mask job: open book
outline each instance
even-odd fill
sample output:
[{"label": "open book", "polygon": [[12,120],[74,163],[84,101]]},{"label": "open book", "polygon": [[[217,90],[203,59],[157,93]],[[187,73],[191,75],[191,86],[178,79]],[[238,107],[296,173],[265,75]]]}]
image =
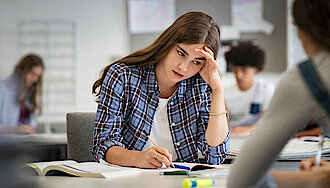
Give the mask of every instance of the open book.
[{"label": "open book", "polygon": [[128,175],[139,174],[141,170],[127,167],[122,167],[114,165],[103,164],[96,162],[83,162],[79,163],[75,161],[71,160],[67,160],[65,161],[58,161],[46,162],[30,163],[26,165],[31,168],[29,169],[34,169],[35,173],[40,176],[53,176],[51,175],[60,176],[58,175],[67,176],[87,177],[98,178],[111,178],[115,177]]}]

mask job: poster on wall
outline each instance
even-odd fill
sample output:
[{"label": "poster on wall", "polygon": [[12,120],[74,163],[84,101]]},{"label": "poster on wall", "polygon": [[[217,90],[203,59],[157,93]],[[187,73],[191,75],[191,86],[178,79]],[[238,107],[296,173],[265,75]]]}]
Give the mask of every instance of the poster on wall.
[{"label": "poster on wall", "polygon": [[176,15],[175,4],[175,0],[128,0],[128,12],[129,30],[131,34],[136,34],[155,33],[162,32],[174,22]]}]

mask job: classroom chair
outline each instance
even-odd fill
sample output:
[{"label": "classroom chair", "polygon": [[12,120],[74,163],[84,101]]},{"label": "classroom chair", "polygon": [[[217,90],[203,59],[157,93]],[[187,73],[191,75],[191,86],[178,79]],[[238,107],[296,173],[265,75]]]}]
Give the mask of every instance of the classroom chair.
[{"label": "classroom chair", "polygon": [[80,162],[93,161],[92,153],[92,149],[93,143],[92,144],[93,135],[93,131],[96,114],[95,112],[74,112],[72,113],[68,113],[66,118],[67,122],[67,151],[68,159],[71,159]]}]

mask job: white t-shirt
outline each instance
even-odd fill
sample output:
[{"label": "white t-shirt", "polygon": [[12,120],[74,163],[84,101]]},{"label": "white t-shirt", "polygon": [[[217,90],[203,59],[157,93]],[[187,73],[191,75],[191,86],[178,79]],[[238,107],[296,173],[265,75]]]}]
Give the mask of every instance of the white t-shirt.
[{"label": "white t-shirt", "polygon": [[226,104],[228,109],[229,115],[229,128],[240,126],[254,125],[258,121],[260,117],[262,112],[266,109],[273,95],[274,91],[274,85],[262,79],[255,78],[254,82],[252,86],[249,90],[245,91],[241,91],[238,87],[236,83],[228,86],[224,89],[225,95]]},{"label": "white t-shirt", "polygon": [[[157,145],[164,147],[172,154],[172,159],[174,162],[177,158],[177,156],[176,151],[173,144],[173,141],[169,126],[168,116],[167,109],[167,105],[169,101],[172,98],[165,99],[159,98],[159,102],[156,110],[153,123],[151,128],[150,137],[155,141]],[[152,142],[149,139],[142,150],[143,151],[145,151],[154,146]]]}]

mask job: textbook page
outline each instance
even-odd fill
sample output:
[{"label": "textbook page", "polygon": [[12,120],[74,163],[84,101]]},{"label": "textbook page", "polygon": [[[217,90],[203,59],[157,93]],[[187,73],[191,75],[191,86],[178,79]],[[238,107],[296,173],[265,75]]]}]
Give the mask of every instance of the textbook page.
[{"label": "textbook page", "polygon": [[67,160],[63,161],[58,161],[46,162],[42,162],[30,163],[26,164],[26,165],[31,167],[37,171],[38,173],[38,175],[43,175],[42,172],[47,166],[54,165],[61,165],[68,164],[66,165],[73,164],[77,164],[77,162],[72,160]]},{"label": "textbook page", "polygon": [[[74,171],[80,174],[76,175],[79,176],[91,177],[87,175],[89,174],[96,174],[98,173],[103,175],[103,177],[107,178],[111,178],[115,177],[128,175],[139,174],[141,170],[134,168],[130,168],[111,166],[95,162],[82,162],[84,163],[68,164],[61,165],[62,167],[67,169],[70,171]],[[49,166],[49,170],[53,168],[53,166]],[[78,175],[81,174],[86,174],[86,176],[84,175]],[[65,172],[70,173],[70,172],[65,171]],[[45,169],[46,170],[47,166]],[[77,174],[72,174],[75,175]],[[95,177],[97,176],[92,176]]]}]

